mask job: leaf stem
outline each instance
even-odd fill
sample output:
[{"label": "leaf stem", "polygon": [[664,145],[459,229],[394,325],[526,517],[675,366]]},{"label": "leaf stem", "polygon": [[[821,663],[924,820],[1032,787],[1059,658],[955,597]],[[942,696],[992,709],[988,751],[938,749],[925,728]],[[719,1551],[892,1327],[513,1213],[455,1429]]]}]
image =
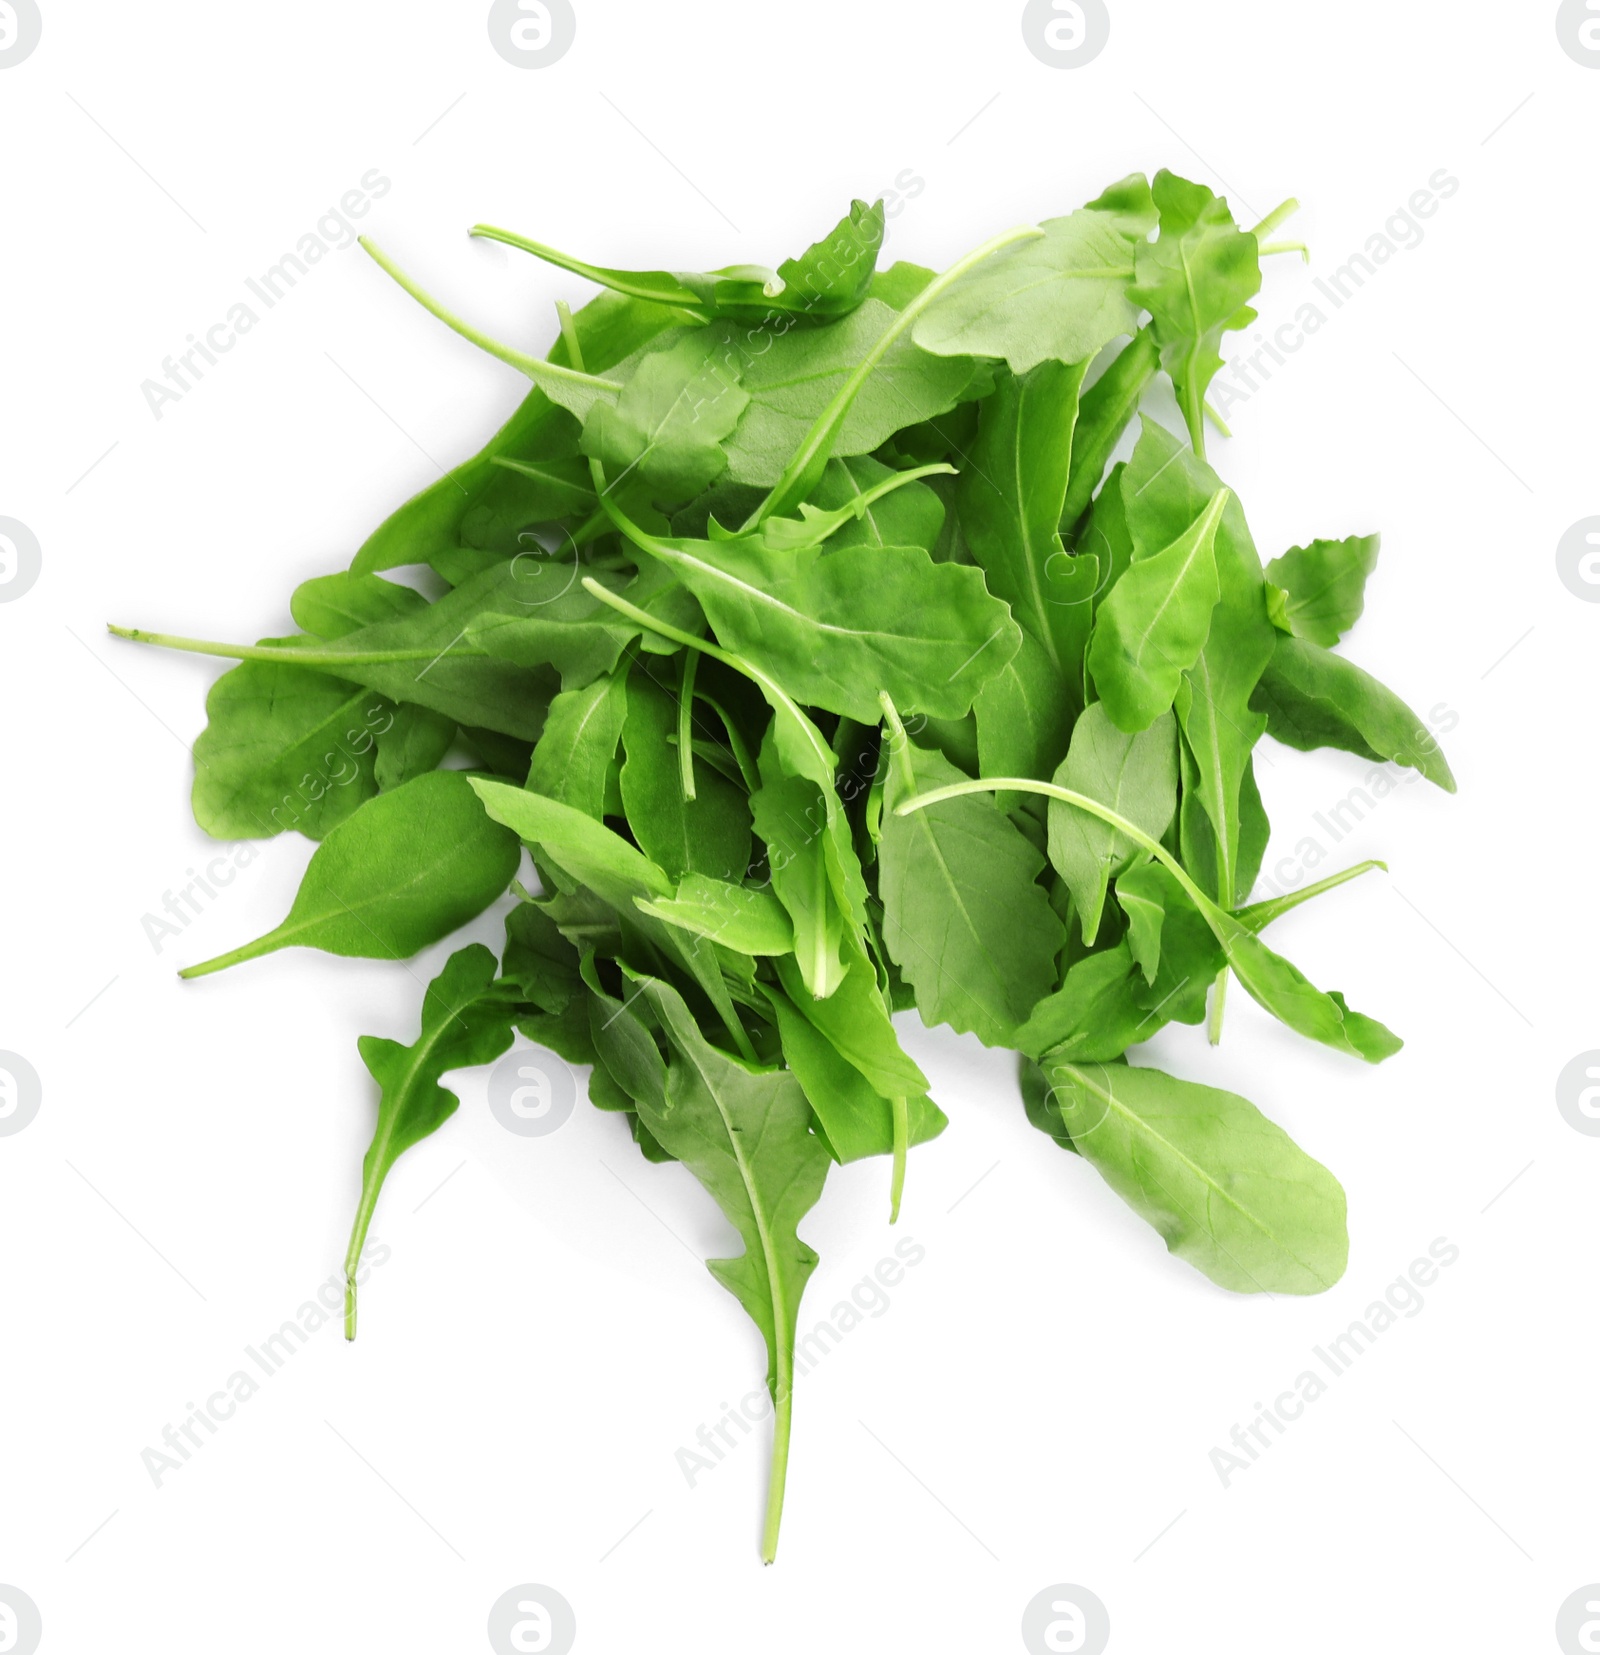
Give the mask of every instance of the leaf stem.
[{"label": "leaf stem", "polygon": [[891,1201],[890,1224],[898,1223],[905,1182],[909,1141],[909,1118],[908,1099],[902,1095],[890,1100],[893,1135],[893,1164],[891,1182]]},{"label": "leaf stem", "polygon": [[682,790],[685,801],[693,802],[696,797],[692,732],[694,689],[699,657],[698,651],[685,650],[680,671],[677,740]]},{"label": "leaf stem", "polygon": [[412,297],[439,320],[480,349],[514,367],[535,382],[556,381],[603,392],[620,392],[620,383],[602,379],[521,352],[499,342],[452,313],[411,278],[368,237],[360,237],[360,244],[365,252]]},{"label": "leaf stem", "polygon": [[494,226],[479,223],[470,230],[471,237],[494,241],[525,251],[546,262],[592,281],[599,285],[631,297],[681,309],[692,314],[695,321],[704,323],[710,319],[710,314],[691,290],[679,284],[678,294],[670,296],[646,283],[629,279],[632,273],[598,267],[541,243]]},{"label": "leaf stem", "polygon": [[[119,637],[144,644],[227,659],[300,665],[327,670],[343,667],[439,659],[441,652],[430,648],[417,649],[365,651],[341,651],[316,648],[238,645],[214,642],[123,627],[108,623],[108,631]],[[484,651],[468,646],[457,653],[481,656]]]},{"label": "leaf stem", "polygon": [[774,1395],[774,1432],[762,1548],[762,1561],[769,1566],[775,1561],[781,1525],[792,1427],[793,1379],[793,1351],[785,1351],[780,1345]]},{"label": "leaf stem", "polygon": [[891,347],[929,305],[976,265],[1016,241],[1041,237],[1044,232],[1029,224],[1009,230],[989,240],[931,281],[907,304],[863,357],[808,432],[777,483],[744,525],[744,532],[751,532],[769,517],[793,510],[809,493],[825,465],[834,440],[856,396]]},{"label": "leaf stem", "polygon": [[1297,198],[1292,197],[1283,201],[1262,219],[1250,233],[1260,242],[1300,210],[1300,204]]}]

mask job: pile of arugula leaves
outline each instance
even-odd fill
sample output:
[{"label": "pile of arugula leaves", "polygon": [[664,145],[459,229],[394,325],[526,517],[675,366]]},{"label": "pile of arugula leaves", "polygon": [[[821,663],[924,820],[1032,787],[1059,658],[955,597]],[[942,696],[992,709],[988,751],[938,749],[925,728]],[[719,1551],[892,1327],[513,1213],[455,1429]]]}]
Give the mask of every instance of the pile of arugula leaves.
[{"label": "pile of arugula leaves", "polygon": [[[458,1107],[442,1076],[501,1056],[518,1033],[589,1069],[591,1101],[621,1116],[646,1159],[684,1163],[739,1232],[743,1254],[709,1265],[764,1335],[776,1427],[763,1556],[773,1558],[784,1491],[799,1300],[819,1259],[798,1233],[833,1163],[888,1156],[894,1217],[910,1149],[947,1124],[890,1018],[901,1009],[1020,1053],[1028,1119],[1095,1167],[1189,1264],[1236,1292],[1317,1293],[1340,1277],[1348,1249],[1339,1183],[1244,1098],[1128,1062],[1128,1051],[1173,1020],[1221,1030],[1229,980],[1306,1037],[1373,1063],[1399,1049],[1391,1031],[1309,980],[1261,939],[1274,918],[1374,863],[1273,901],[1248,903],[1270,832],[1251,764],[1260,737],[1405,764],[1453,791],[1447,764],[1419,717],[1334,647],[1360,615],[1377,537],[1313,541],[1262,565],[1241,505],[1205,459],[1206,399],[1224,333],[1251,324],[1270,234],[1295,203],[1245,231],[1211,190],[1165,173],[1127,178],[1075,213],[999,235],[940,275],[906,262],[877,270],[884,214],[860,202],[826,237],[783,266],[694,273],[602,269],[496,228],[477,229],[601,286],[542,359],[500,344],[449,313],[369,244],[371,256],[437,316],[534,382],[488,447],[387,518],[343,572],[304,582],[290,600],[297,633],[243,648],[115,628],[124,637],[238,660],[211,690],[192,800],[202,829],[229,840],[294,829],[319,842],[288,917],[258,940],[183,974],[195,977],[289,945],[381,960],[411,957],[514,892],[503,954],[464,946],[428,987],[414,1044],[363,1036],[358,1049],[382,1092],[349,1254],[351,1280],[386,1174]],[[1171,382],[1187,441],[1138,413],[1159,375]]]}]

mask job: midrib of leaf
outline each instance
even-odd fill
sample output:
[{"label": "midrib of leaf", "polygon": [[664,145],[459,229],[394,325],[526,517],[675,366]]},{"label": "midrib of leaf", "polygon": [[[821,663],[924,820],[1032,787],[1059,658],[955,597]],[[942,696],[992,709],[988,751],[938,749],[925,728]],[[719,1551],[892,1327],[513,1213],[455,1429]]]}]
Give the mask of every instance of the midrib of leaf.
[{"label": "midrib of leaf", "polygon": [[1065,676],[1065,670],[1044,605],[1039,563],[1031,532],[1031,523],[1023,488],[1022,463],[1022,436],[1025,419],[1026,397],[1025,391],[1018,410],[1018,426],[1017,439],[1013,446],[1013,480],[1015,497],[1018,503],[1017,517],[1024,556],[1025,575],[1040,641],[1043,645],[1058,675]]},{"label": "midrib of leaf", "polygon": [[[1206,1189],[1208,1202],[1216,1197],[1232,1208],[1286,1256],[1292,1259],[1315,1280],[1331,1287],[1322,1274],[1303,1259],[1251,1210],[1233,1196],[1205,1169],[1193,1160],[1135,1111],[1122,1104],[1111,1090],[1099,1087],[1075,1064],[1063,1063],[1058,1066],[1069,1070],[1079,1085],[1097,1097],[1130,1125],[1134,1130],[1165,1150],[1193,1174]],[[1215,1244],[1254,1279],[1253,1273],[1233,1256],[1208,1227],[1208,1232]]]},{"label": "midrib of leaf", "polygon": [[789,1355],[787,1327],[787,1299],[780,1278],[776,1250],[766,1212],[750,1166],[745,1156],[740,1139],[723,1105],[718,1091],[698,1056],[680,1047],[680,1051],[695,1068],[721,1122],[744,1187],[760,1247],[768,1285],[767,1297],[774,1316],[774,1345],[775,1365],[780,1376],[784,1373]]}]

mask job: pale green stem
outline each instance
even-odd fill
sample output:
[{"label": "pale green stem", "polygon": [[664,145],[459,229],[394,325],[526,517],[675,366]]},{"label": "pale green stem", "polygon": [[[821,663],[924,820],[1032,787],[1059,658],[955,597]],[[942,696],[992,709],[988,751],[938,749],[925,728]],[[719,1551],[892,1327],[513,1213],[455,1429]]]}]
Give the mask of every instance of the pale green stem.
[{"label": "pale green stem", "polygon": [[619,383],[593,377],[575,369],[561,366],[516,350],[490,337],[452,313],[423,289],[369,238],[361,237],[360,245],[403,289],[432,314],[465,339],[536,381],[555,379],[607,392],[619,392],[622,388]]},{"label": "pale green stem", "polygon": [[691,803],[696,797],[692,735],[694,688],[699,656],[697,651],[685,650],[683,657],[680,680],[677,731],[681,785],[684,799]]},{"label": "pale green stem", "polygon": [[[108,623],[108,631],[117,636],[133,641],[180,651],[228,659],[303,665],[321,669],[438,659],[441,652],[431,648],[398,650],[354,651],[267,646],[233,645],[121,627]],[[477,656],[484,653],[467,645],[454,653]]]}]

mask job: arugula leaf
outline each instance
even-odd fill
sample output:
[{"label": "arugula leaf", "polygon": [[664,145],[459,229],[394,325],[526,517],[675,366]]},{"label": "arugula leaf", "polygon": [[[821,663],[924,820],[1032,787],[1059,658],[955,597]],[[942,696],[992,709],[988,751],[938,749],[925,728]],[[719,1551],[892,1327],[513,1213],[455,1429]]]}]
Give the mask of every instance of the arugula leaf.
[{"label": "arugula leaf", "polygon": [[1300,751],[1332,746],[1378,762],[1391,761],[1414,769],[1448,793],[1456,792],[1456,783],[1439,744],[1423,720],[1390,690],[1349,661],[1305,640],[1281,635],[1251,705],[1266,715],[1268,734]]},{"label": "arugula leaf", "polygon": [[1059,535],[1078,410],[1078,395],[1086,365],[1045,361],[1020,378],[1004,372],[983,406],[977,440],[956,489],[965,538],[993,593],[1008,604],[1015,618],[1047,652],[1064,700],[1081,702],[1082,659],[1091,615],[1086,598],[1093,589],[1093,569],[1067,556]]},{"label": "arugula leaf", "polygon": [[711,1274],[739,1300],[765,1340],[768,1356],[767,1384],[776,1410],[771,1482],[763,1538],[763,1560],[775,1557],[782,1510],[792,1418],[795,1341],[801,1295],[818,1262],[816,1252],[799,1238],[797,1225],[819,1199],[830,1161],[825,1147],[810,1130],[811,1110],[796,1076],[785,1070],[753,1070],[706,1042],[681,996],[666,982],[644,977],[638,982],[672,1049],[663,1103],[639,1096],[639,1114],[655,1138],[696,1176],[740,1235],[746,1251],[738,1258],[709,1261]]},{"label": "arugula leaf", "polygon": [[608,785],[614,773],[614,760],[628,710],[628,676],[620,670],[595,679],[583,688],[563,691],[552,700],[546,723],[534,751],[527,779],[529,789],[579,810],[598,821],[605,813]]},{"label": "arugula leaf", "polygon": [[692,872],[680,881],[672,897],[650,900],[634,899],[641,911],[736,951],[753,956],[790,957],[796,949],[795,931],[787,912],[771,887],[738,884]]},{"label": "arugula leaf", "polygon": [[194,744],[195,775],[191,802],[197,824],[212,837],[228,840],[269,837],[291,828],[319,840],[379,790],[375,772],[378,732],[393,722],[394,705],[371,690],[305,667],[254,660],[243,662],[218,678],[206,697],[207,726]]},{"label": "arugula leaf", "polygon": [[1223,332],[1241,330],[1255,321],[1258,313],[1247,304],[1261,289],[1259,251],[1255,235],[1239,230],[1225,201],[1206,188],[1164,170],[1157,174],[1152,192],[1160,214],[1159,239],[1137,248],[1133,299],[1150,312],[1163,366],[1172,379],[1196,454],[1204,455],[1204,402],[1208,386],[1223,364],[1218,348]]},{"label": "arugula leaf", "polygon": [[888,811],[878,852],[887,951],[917,992],[918,1009],[926,1023],[947,1022],[959,1032],[973,1032],[988,1045],[1006,1045],[1056,979],[1054,965],[1065,931],[1037,880],[1045,858],[991,800],[965,797],[941,808],[907,817],[898,811],[915,796],[964,778],[941,756],[911,744],[891,704],[884,705],[892,756],[883,800]]},{"label": "arugula leaf", "polygon": [[632,542],[665,565],[694,593],[724,648],[761,661],[791,697],[867,723],[876,720],[879,689],[909,698],[933,716],[954,717],[966,714],[980,688],[1018,649],[1018,631],[1005,606],[989,596],[979,571],[935,563],[921,547],[883,547],[868,556],[812,550],[773,552],[757,534],[707,541],[662,538],[649,533],[608,503],[608,509]]},{"label": "arugula leaf", "polygon": [[[1092,797],[1143,829],[1152,839],[1164,836],[1177,808],[1178,771],[1176,722],[1168,712],[1144,730],[1130,736],[1114,724],[1102,702],[1089,707],[1074,728],[1070,750],[1054,778],[1058,786]],[[1049,809],[1049,859],[1068,884],[1087,945],[1094,944],[1111,878],[1125,870],[1139,853],[1136,845],[1103,820],[1053,801]]]},{"label": "arugula leaf", "polygon": [[409,1047],[383,1037],[361,1036],[358,1043],[361,1058],[381,1089],[376,1128],[363,1164],[362,1189],[345,1264],[346,1284],[345,1332],[348,1340],[356,1336],[357,1297],[356,1272],[386,1175],[403,1152],[437,1130],[459,1107],[459,1098],[439,1084],[445,1072],[490,1063],[511,1046],[516,998],[497,982],[494,953],[477,943],[455,952],[425,992],[418,1039]]},{"label": "arugula leaf", "polygon": [[1324,1292],[1343,1276],[1348,1256],[1345,1197],[1335,1178],[1246,1100],[1232,1093],[1183,1081],[1155,1069],[1081,1062],[1046,1053],[1041,1064],[1050,1085],[1047,1103],[1033,1123],[1053,1134],[1061,1130],[1122,1198],[1156,1229],[1172,1253],[1231,1291],[1303,1294]]},{"label": "arugula leaf", "polygon": [[585,421],[581,452],[606,466],[615,487],[631,476],[644,486],[657,505],[681,504],[703,491],[727,466],[722,443],[731,435],[750,399],[738,382],[738,364],[709,346],[703,334],[690,333],[645,355],[614,403],[596,402]]},{"label": "arugula leaf", "polygon": [[1204,509],[1168,546],[1143,554],[1136,533],[1134,559],[1097,612],[1088,654],[1089,672],[1111,719],[1126,732],[1142,730],[1173,705],[1184,675],[1198,660],[1207,640],[1219,594],[1214,544],[1229,492],[1220,488]]},{"label": "arugula leaf", "polygon": [[1132,249],[1115,216],[1088,209],[1042,223],[1038,234],[994,253],[937,296],[914,326],[913,337],[922,349],[943,356],[1002,357],[1014,373],[1023,374],[1047,359],[1069,364],[1086,362],[1119,334],[1134,332],[1138,316],[1128,292],[1135,271]]},{"label": "arugula leaf", "polygon": [[1379,535],[1348,537],[1340,541],[1318,540],[1305,547],[1294,547],[1267,565],[1269,612],[1279,629],[1326,648],[1332,648],[1360,617],[1363,608],[1365,584],[1376,565],[1380,544]]},{"label": "arugula leaf", "polygon": [[255,941],[179,973],[186,978],[202,976],[289,946],[315,947],[332,954],[377,959],[406,959],[476,916],[506,890],[515,872],[519,853],[514,837],[485,816],[473,795],[473,784],[460,772],[440,771],[420,776],[392,792],[377,795],[330,832],[314,854],[285,921]]}]

